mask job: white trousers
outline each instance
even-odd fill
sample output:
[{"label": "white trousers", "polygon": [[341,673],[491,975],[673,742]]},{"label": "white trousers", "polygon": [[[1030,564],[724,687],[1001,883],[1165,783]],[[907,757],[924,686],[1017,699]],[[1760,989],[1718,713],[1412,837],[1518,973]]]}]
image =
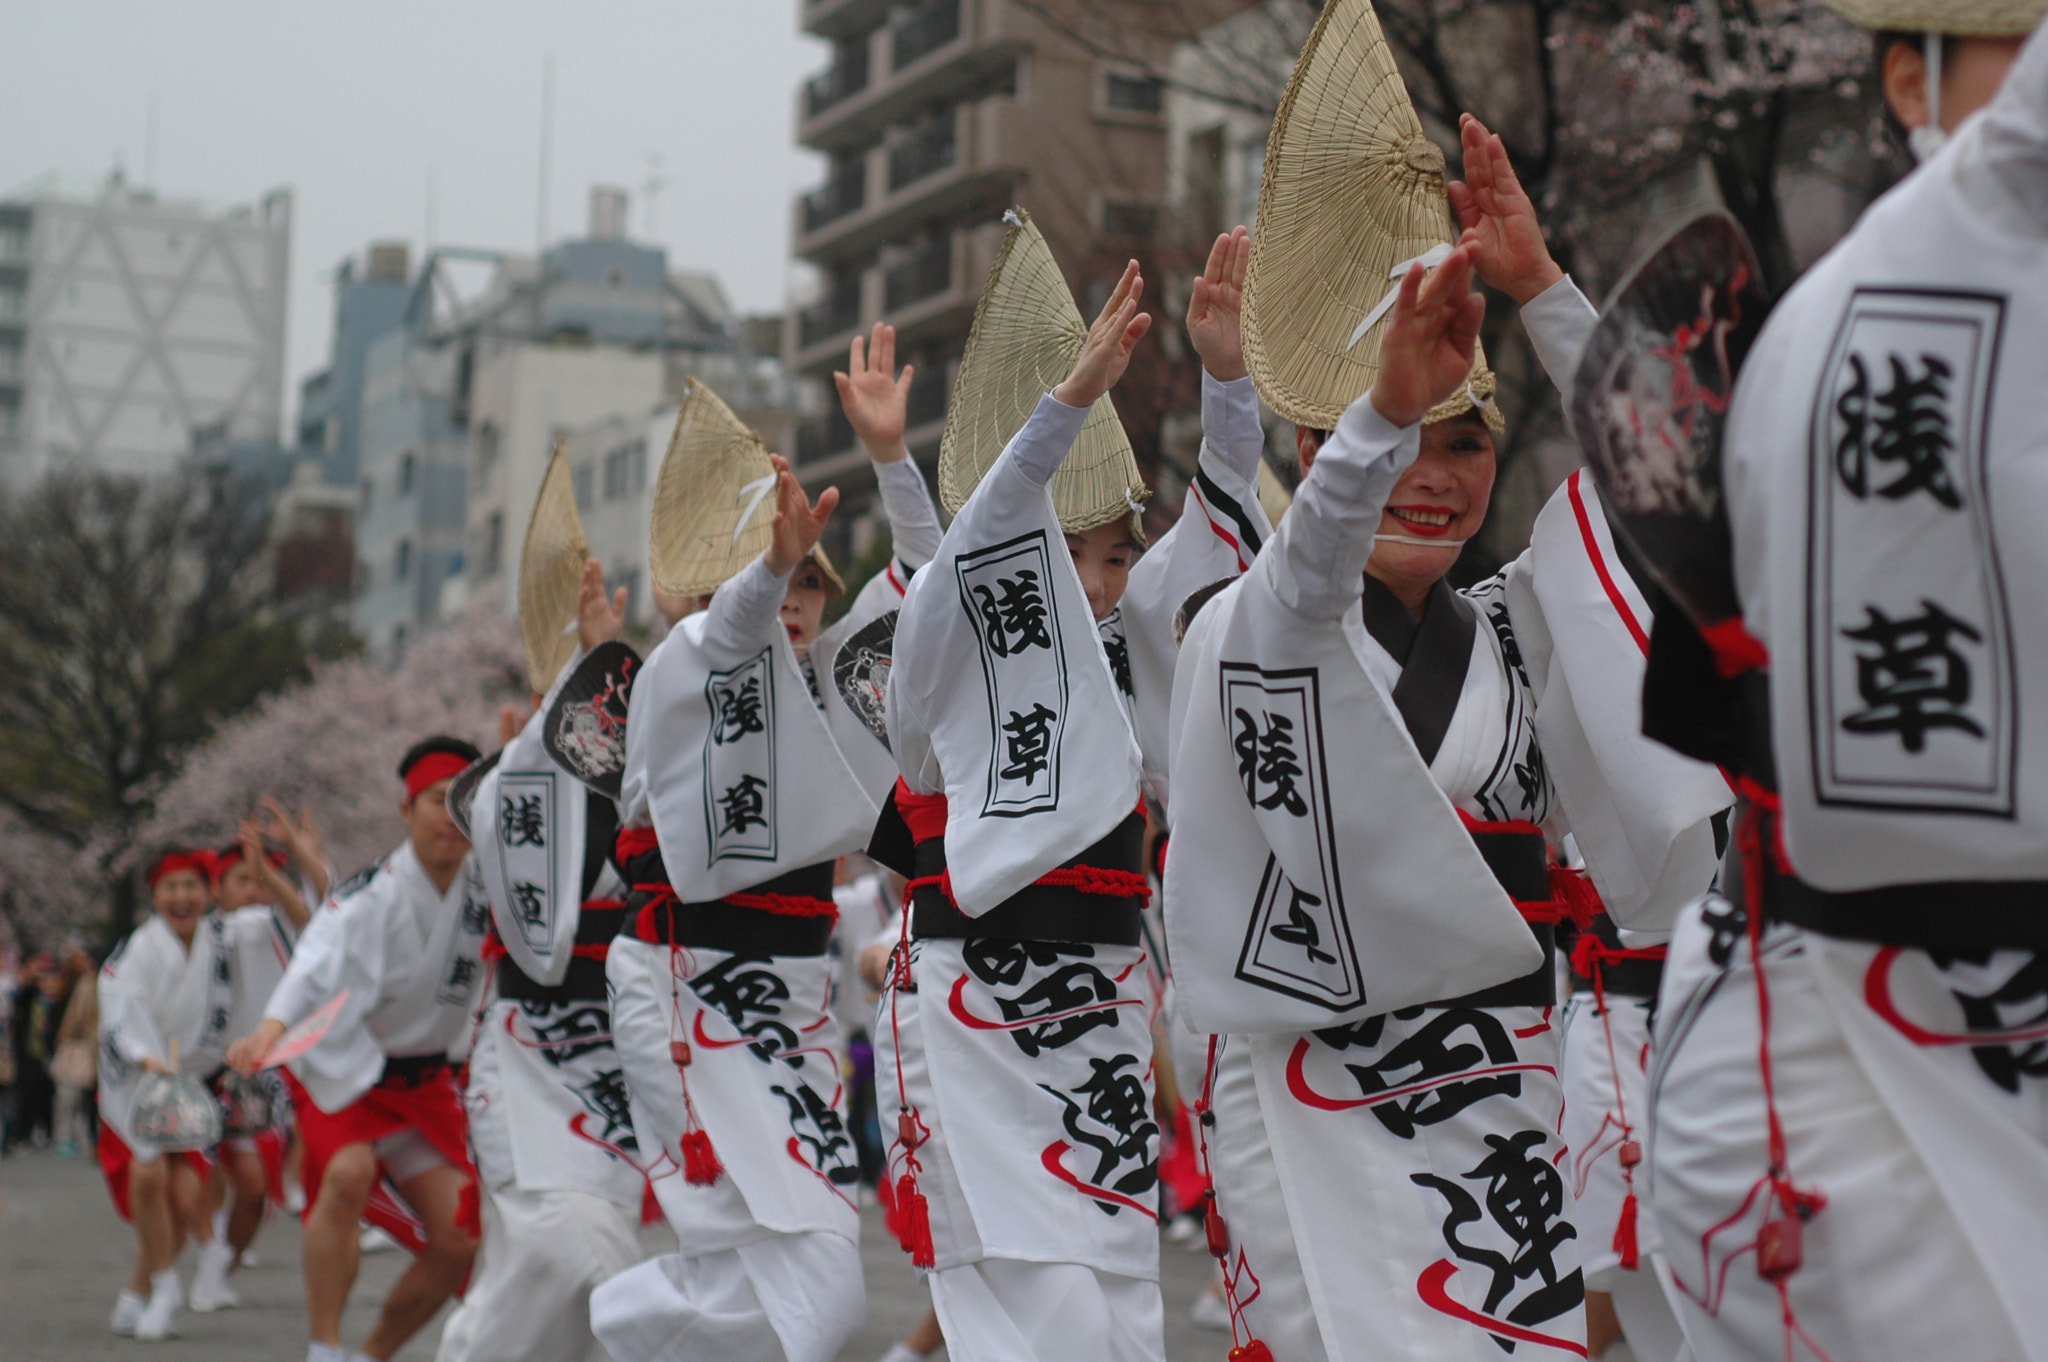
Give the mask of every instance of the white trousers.
[{"label": "white trousers", "polygon": [[979,1262],[933,1272],[926,1276],[952,1362],[1157,1362],[1164,1325],[1162,1297],[1156,1281],[1121,1276],[1070,1263],[1043,1263],[986,1258]]},{"label": "white trousers", "polygon": [[865,1321],[866,1303],[857,1245],[832,1232],[777,1235],[732,1249],[690,1256],[675,1253],[644,1261],[601,1284],[590,1296],[590,1328],[617,1362],[833,1362],[845,1342]]},{"label": "white trousers", "polygon": [[590,1295],[599,1283],[629,1268],[640,1256],[633,1214],[603,1197],[567,1190],[530,1192],[511,1184],[484,1193],[482,1242],[467,1293],[444,1327],[436,1362],[603,1362],[605,1355],[591,1332]]},{"label": "white trousers", "polygon": [[[1845,1031],[1838,1008],[1856,1008],[1860,982],[1853,964],[1831,980],[1829,954],[1869,956],[1775,925],[1764,938],[1775,1087],[1794,1184],[1819,1190],[1828,1202],[1803,1228],[1803,1263],[1787,1281],[1794,1319],[1807,1338],[1793,1340],[1791,1356],[1846,1362],[2020,1362],[2048,1355],[2048,1340],[2023,1341],[1963,1223]],[[1702,925],[1698,907],[1681,919],[1660,1002],[1658,1067],[1653,1079],[1650,1197],[1684,1301],[1686,1333],[1700,1362],[1745,1362],[1788,1355],[1779,1291],[1757,1273],[1753,1249],[1765,1199],[1753,1193],[1768,1164],[1767,1126],[1759,1072],[1759,1018],[1756,982],[1740,923],[1721,902],[1718,933]],[[2037,1208],[2032,1240],[2009,1245],[2019,1262],[2041,1263],[2048,1240],[2048,1190],[2025,1173],[2010,1183],[2010,1197]],[[1959,1139],[1946,1156],[1995,1168],[1995,1146],[1974,1149]],[[1993,1138],[1999,1116],[1986,1111],[1963,1126],[1973,1138]],[[1933,1055],[1944,1064],[1969,1065],[1967,1048]]]}]

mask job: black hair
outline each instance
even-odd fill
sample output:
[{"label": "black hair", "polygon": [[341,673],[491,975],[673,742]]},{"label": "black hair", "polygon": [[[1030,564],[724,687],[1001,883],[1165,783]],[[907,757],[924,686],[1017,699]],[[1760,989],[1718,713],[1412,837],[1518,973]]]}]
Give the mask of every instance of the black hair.
[{"label": "black hair", "polygon": [[398,775],[402,781],[417,763],[428,756],[443,753],[460,757],[466,762],[474,762],[480,759],[481,753],[476,746],[460,738],[447,735],[436,735],[420,740],[407,750],[398,767]]}]

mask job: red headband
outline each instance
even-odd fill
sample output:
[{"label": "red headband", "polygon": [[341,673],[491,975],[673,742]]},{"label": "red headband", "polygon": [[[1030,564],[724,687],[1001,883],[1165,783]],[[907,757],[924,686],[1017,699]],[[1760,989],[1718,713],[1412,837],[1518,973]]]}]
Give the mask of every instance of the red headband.
[{"label": "red headband", "polygon": [[[212,855],[212,879],[217,884],[234,865],[244,859],[244,852],[240,845],[232,845]],[[266,859],[275,867],[281,869],[288,863],[284,852],[272,850],[266,852]]]},{"label": "red headband", "polygon": [[470,761],[457,754],[448,752],[433,752],[419,758],[404,774],[408,800],[416,799],[425,789],[440,781],[455,776],[470,765]]},{"label": "red headband", "polygon": [[202,879],[210,882],[213,877],[213,855],[202,849],[191,851],[175,851],[164,853],[152,866],[147,877],[149,886],[153,889],[167,875],[184,871],[191,871],[199,874]]}]

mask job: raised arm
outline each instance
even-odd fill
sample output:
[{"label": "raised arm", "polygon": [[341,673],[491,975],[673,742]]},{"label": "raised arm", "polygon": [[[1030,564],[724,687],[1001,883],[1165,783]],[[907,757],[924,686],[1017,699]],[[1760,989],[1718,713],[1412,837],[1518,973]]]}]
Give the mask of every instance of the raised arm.
[{"label": "raised arm", "polygon": [[877,322],[870,341],[858,336],[851,341],[847,371],[833,374],[843,409],[874,465],[883,509],[891,528],[894,557],[908,569],[918,568],[935,557],[943,533],[929,487],[909,452],[904,437],[907,421],[907,397],[916,369],[905,364],[900,375],[895,373],[895,328]]},{"label": "raised arm", "polygon": [[762,554],[718,588],[704,614],[698,644],[714,667],[738,664],[757,653],[774,635],[791,572],[811,553],[840,498],[836,488],[827,488],[814,504],[806,498],[787,461],[779,455],[769,456],[777,477],[777,506],[771,542]]},{"label": "raised arm", "polygon": [[1275,591],[1286,605],[1309,618],[1336,620],[1357,600],[1384,502],[1405,470],[1420,453],[1420,423],[1434,405],[1454,394],[1470,375],[1484,303],[1471,289],[1475,251],[1467,240],[1426,276],[1419,264],[1404,278],[1392,321],[1382,345],[1380,370],[1373,389],[1351,404],[1317,454],[1290,510],[1266,551]]},{"label": "raised arm", "polygon": [[238,835],[244,861],[254,869],[269,891],[276,909],[284,918],[294,935],[304,930],[310,918],[310,909],[295,883],[273,864],[268,856],[262,828],[253,820],[246,819],[241,822]]},{"label": "raised arm", "polygon": [[1248,230],[1242,226],[1216,237],[1202,275],[1193,280],[1186,323],[1190,340],[1202,362],[1202,406],[1203,440],[1200,458],[1204,471],[1226,470],[1242,481],[1255,484],[1265,436],[1258,417],[1258,402],[1243,355],[1241,335],[1242,300],[1250,246]]}]

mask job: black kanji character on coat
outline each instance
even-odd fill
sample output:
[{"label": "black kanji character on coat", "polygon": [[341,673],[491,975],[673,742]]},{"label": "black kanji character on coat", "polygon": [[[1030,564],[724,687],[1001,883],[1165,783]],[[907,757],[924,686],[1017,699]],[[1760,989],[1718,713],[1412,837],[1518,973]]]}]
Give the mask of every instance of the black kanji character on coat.
[{"label": "black kanji character on coat", "polygon": [[1934,602],[1923,599],[1921,615],[1894,620],[1876,606],[1865,605],[1869,620],[1861,627],[1841,629],[1844,637],[1874,646],[1876,652],[1857,654],[1857,687],[1867,709],[1841,719],[1842,729],[1857,734],[1896,734],[1907,753],[1923,752],[1929,729],[1954,729],[1982,738],[1985,729],[1966,713],[1972,695],[1972,674],[1967,660],[1953,647],[1952,638],[1981,642],[1979,630],[1949,614]]},{"label": "black kanji character on coat", "polygon": [[528,846],[543,848],[547,845],[547,836],[543,797],[538,794],[525,795],[507,794],[501,798],[499,824],[501,842],[508,846]]},{"label": "black kanji character on coat", "polygon": [[524,924],[535,926],[544,924],[546,913],[546,895],[542,885],[526,882],[513,882],[508,887],[508,894],[512,901],[510,906],[515,919]]},{"label": "black kanji character on coat", "polygon": [[1281,714],[1266,713],[1263,731],[1255,715],[1240,707],[1233,712],[1238,728],[1233,743],[1240,778],[1248,799],[1263,809],[1281,808],[1295,817],[1305,816],[1309,807],[1295,786],[1303,771],[1295,746],[1294,721]]},{"label": "black kanji character on coat", "polygon": [[721,832],[728,834],[743,834],[753,826],[766,826],[765,807],[766,781],[750,773],[744,775],[718,797],[722,821]]},{"label": "black kanji character on coat", "polygon": [[1921,490],[1949,509],[1961,508],[1961,497],[1945,458],[1954,447],[1948,381],[1954,375],[1951,366],[1938,355],[1922,354],[1917,375],[1899,354],[1889,354],[1890,387],[1872,398],[1870,375],[1863,355],[1852,352],[1847,359],[1853,380],[1836,400],[1835,411],[1844,428],[1834,451],[1836,471],[1850,493],[1862,500],[1870,493],[1871,460],[1899,466],[1896,478],[1874,489],[1885,499],[1901,500]]},{"label": "black kanji character on coat", "polygon": [[[1491,1012],[1476,1008],[1444,1008],[1413,1034],[1396,1042],[1377,1063],[1345,1065],[1364,1097],[1489,1066],[1515,1063],[1518,1057],[1505,1024]],[[1492,1095],[1518,1096],[1522,1090],[1519,1073],[1504,1073],[1445,1083],[1406,1097],[1376,1104],[1369,1109],[1388,1131],[1401,1139],[1412,1139],[1419,1127],[1438,1125]],[[1377,1046],[1384,1020],[1375,1016],[1346,1028],[1328,1029],[1315,1033],[1324,1043],[1341,1050],[1355,1044]]]},{"label": "black kanji character on coat", "polygon": [[1011,577],[999,578],[994,591],[985,585],[976,585],[972,588],[989,648],[999,657],[1008,657],[1034,647],[1052,648],[1052,642],[1047,626],[1048,608],[1035,571],[1026,569]]},{"label": "black kanji character on coat", "polygon": [[629,1094],[622,1069],[615,1067],[601,1071],[575,1089],[584,1106],[606,1124],[598,1139],[627,1152],[637,1152],[638,1144],[631,1118]]},{"label": "black kanji character on coat", "polygon": [[776,1053],[794,1051],[801,1043],[795,1030],[779,1020],[784,1002],[791,996],[789,985],[764,959],[739,956],[730,956],[690,977],[690,986],[704,1005],[722,1013],[737,1030],[751,1038],[753,1054],[764,1060]]},{"label": "black kanji character on coat", "polygon": [[765,728],[760,678],[749,675],[741,685],[716,687],[714,691],[716,709],[713,742],[719,745],[729,744],[750,734],[763,732]]},{"label": "black kanji character on coat", "polygon": [[564,1005],[538,1000],[521,1000],[519,1004],[542,1058],[552,1066],[558,1067],[582,1056],[608,1047],[612,1044],[609,1013],[600,1005]]},{"label": "black kanji character on coat", "polygon": [[[1074,1144],[1096,1151],[1096,1165],[1088,1180],[1092,1185],[1134,1197],[1150,1192],[1157,1182],[1156,1142],[1160,1129],[1151,1118],[1151,1097],[1144,1087],[1142,1068],[1133,1054],[1119,1054],[1110,1058],[1089,1057],[1091,1074],[1068,1094],[1047,1085],[1038,1085],[1064,1103],[1063,1127]],[[1097,1207],[1113,1217],[1122,1209],[1114,1202],[1096,1201]]]},{"label": "black kanji character on coat", "polygon": [[1320,948],[1320,929],[1308,909],[1323,906],[1321,898],[1288,881],[1291,897],[1287,910],[1287,921],[1274,924],[1269,930],[1273,937],[1303,950],[1311,961],[1328,964],[1336,964],[1336,957]]},{"label": "black kanji character on coat", "polygon": [[1119,633],[1104,632],[1100,638],[1116,684],[1120,692],[1126,696],[1134,696],[1134,685],[1130,665],[1127,639]]},{"label": "black kanji character on coat", "polygon": [[1000,772],[1001,778],[1032,781],[1049,767],[1051,753],[1051,730],[1058,718],[1058,714],[1041,703],[1026,712],[1011,711],[1009,720],[1002,725],[1006,765]]},{"label": "black kanji character on coat", "polygon": [[[1036,1057],[1043,1051],[1061,1049],[1096,1029],[1117,1026],[1117,983],[1085,958],[1094,956],[1092,946],[977,938],[968,941],[962,954],[971,974],[992,989],[1021,986],[1032,970],[1058,966],[1012,995],[994,994],[1004,1021],[1019,1022],[1038,1016],[1077,1013],[1057,1020],[1014,1028],[1008,1034],[1027,1057]],[[1085,957],[1065,964],[1058,964],[1062,956]],[[1095,1003],[1103,1006],[1081,1012]]]},{"label": "black kanji character on coat", "polygon": [[[1585,1290],[1578,1268],[1560,1277],[1554,1254],[1567,1242],[1576,1238],[1576,1229],[1564,1219],[1565,1195],[1561,1174],[1540,1152],[1547,1139],[1542,1131],[1526,1130],[1512,1135],[1486,1134],[1485,1141],[1491,1151],[1462,1179],[1484,1183],[1484,1217],[1478,1201],[1458,1183],[1430,1174],[1411,1174],[1411,1181],[1441,1194],[1450,1207],[1442,1226],[1445,1242],[1455,1256],[1493,1274],[1481,1308],[1484,1312],[1528,1328],[1564,1314],[1581,1304]],[[1511,1253],[1464,1241],[1461,1230],[1487,1217],[1512,1247]],[[1539,1277],[1542,1284],[1522,1297],[1503,1315],[1497,1314],[1518,1283]],[[1505,1351],[1512,1351],[1513,1343],[1495,1337]]]},{"label": "black kanji character on coat", "polygon": [[788,1108],[792,1135],[808,1151],[810,1164],[836,1185],[849,1185],[858,1181],[860,1172],[852,1141],[833,1106],[806,1084],[798,1084],[792,1089],[776,1083],[770,1089],[783,1098]]}]

